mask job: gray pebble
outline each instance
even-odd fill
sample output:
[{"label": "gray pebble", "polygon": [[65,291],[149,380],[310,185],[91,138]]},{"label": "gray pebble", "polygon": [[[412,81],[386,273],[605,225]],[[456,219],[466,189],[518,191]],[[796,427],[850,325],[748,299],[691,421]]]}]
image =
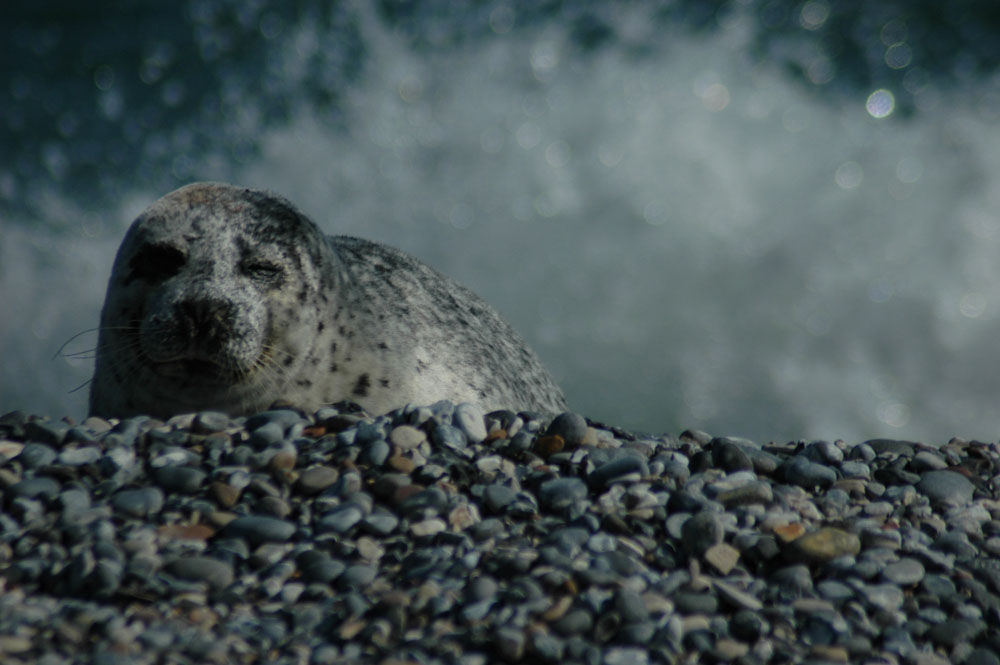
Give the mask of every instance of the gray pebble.
[{"label": "gray pebble", "polygon": [[723,536],[723,527],[716,514],[708,511],[702,511],[686,520],[681,528],[681,538],[685,549],[694,556],[700,556],[713,545],[722,542]]},{"label": "gray pebble", "polygon": [[587,434],[588,426],[585,419],[578,414],[570,412],[566,412],[559,415],[551,422],[546,431],[546,435],[551,436],[560,436],[566,443],[574,446],[582,444]]},{"label": "gray pebble", "polygon": [[293,536],[296,530],[295,524],[284,520],[271,517],[256,515],[239,517],[228,523],[221,532],[224,537],[244,539],[252,544],[257,545],[269,542],[286,542]]},{"label": "gray pebble", "polygon": [[474,443],[478,443],[482,441],[486,438],[487,434],[484,415],[477,405],[470,403],[461,403],[455,407],[452,421],[454,426],[461,430],[469,442]]},{"label": "gray pebble", "polygon": [[917,490],[935,502],[954,506],[963,505],[971,501],[974,489],[973,484],[964,476],[956,472],[947,470],[929,471],[922,474],[916,485]]},{"label": "gray pebble", "polygon": [[153,487],[118,491],[111,499],[111,505],[116,510],[129,516],[140,518],[158,513],[162,509],[164,502],[164,494],[159,488]]},{"label": "gray pebble", "polygon": [[167,563],[164,567],[166,571],[182,579],[209,583],[211,587],[217,590],[227,588],[235,579],[233,568],[230,564],[210,557],[202,556],[191,556],[176,559]]}]

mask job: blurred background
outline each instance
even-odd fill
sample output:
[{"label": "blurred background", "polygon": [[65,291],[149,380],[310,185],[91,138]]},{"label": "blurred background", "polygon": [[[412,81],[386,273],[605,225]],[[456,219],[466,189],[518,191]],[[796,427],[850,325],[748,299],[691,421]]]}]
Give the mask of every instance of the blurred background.
[{"label": "blurred background", "polygon": [[399,246],[474,289],[509,318],[550,366],[578,412],[622,427],[659,432],[691,428],[764,440],[894,437],[939,442],[954,435],[995,441],[1000,423],[1000,262],[1000,5],[992,1],[918,2],[899,0],[560,2],[550,0],[355,2],[236,0],[98,2],[13,0],[0,13],[0,413],[17,408],[52,415],[84,416],[93,345],[97,320],[114,252],[132,218],[157,197],[190,180],[224,180],[288,195],[327,232],[359,235]]}]

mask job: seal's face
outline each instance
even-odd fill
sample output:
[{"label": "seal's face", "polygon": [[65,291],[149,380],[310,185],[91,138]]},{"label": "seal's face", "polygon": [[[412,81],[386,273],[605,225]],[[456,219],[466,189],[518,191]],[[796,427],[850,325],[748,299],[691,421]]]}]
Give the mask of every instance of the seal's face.
[{"label": "seal's face", "polygon": [[319,357],[314,345],[335,291],[335,258],[317,227],[284,200],[264,193],[216,184],[197,184],[176,191],[157,201],[133,223],[117,255],[102,315],[97,364],[91,396],[91,413],[107,416],[123,416],[138,413],[165,415],[191,410],[218,409],[235,415],[258,411],[285,394]]}]

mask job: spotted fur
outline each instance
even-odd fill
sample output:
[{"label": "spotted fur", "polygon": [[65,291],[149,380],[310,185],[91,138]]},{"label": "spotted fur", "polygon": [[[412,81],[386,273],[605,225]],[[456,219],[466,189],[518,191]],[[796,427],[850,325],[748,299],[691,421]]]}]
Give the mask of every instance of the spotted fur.
[{"label": "spotted fur", "polygon": [[377,243],[344,236],[324,237],[316,226],[289,202],[273,194],[216,183],[195,183],[167,195],[139,216],[127,232],[115,260],[102,313],[96,368],[90,396],[90,413],[107,417],[144,413],[160,417],[210,408],[236,415],[258,412],[280,398],[310,409],[349,398],[376,414],[413,402],[430,403],[442,399],[476,402],[486,410],[501,408],[557,412],[567,407],[559,388],[527,345],[489,305],[465,288],[404,253]]}]

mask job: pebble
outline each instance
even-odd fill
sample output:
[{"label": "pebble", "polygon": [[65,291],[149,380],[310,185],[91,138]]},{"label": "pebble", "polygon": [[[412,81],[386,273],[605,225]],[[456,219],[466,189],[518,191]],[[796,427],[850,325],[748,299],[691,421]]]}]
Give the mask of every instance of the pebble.
[{"label": "pebble", "polygon": [[1000,503],[993,486],[1000,455],[997,445],[956,441],[942,447],[900,441],[760,443],[690,431],[677,438],[591,426],[578,414],[561,414],[550,422],[533,414],[481,413],[475,407],[442,403],[372,417],[339,405],[310,415],[286,407],[239,419],[208,411],[169,419],[88,420],[79,426],[12,413],[0,418],[0,643],[5,663],[229,662],[322,663],[488,663],[875,662],[915,665],[998,663],[993,622],[1000,613]]},{"label": "pebble", "polygon": [[926,471],[915,485],[917,490],[935,502],[948,505],[957,506],[969,503],[973,497],[974,486],[966,477],[954,471],[944,470]]}]

